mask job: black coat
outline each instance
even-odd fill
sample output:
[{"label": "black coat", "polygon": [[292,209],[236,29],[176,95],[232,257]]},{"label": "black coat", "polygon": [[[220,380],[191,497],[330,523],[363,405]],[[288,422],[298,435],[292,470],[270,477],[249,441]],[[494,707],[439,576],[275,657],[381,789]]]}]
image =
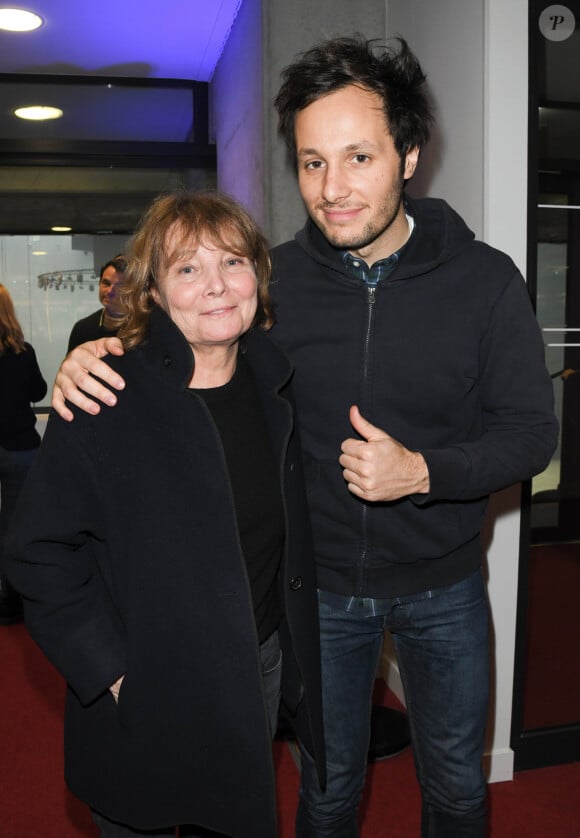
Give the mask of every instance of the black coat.
[{"label": "black coat", "polygon": [[[37,461],[24,490],[12,534],[8,570],[14,585],[24,594],[28,630],[68,682],[65,723],[66,778],[73,793],[110,818],[145,829],[192,822],[241,838],[273,838],[276,834],[275,791],[270,732],[264,703],[258,645],[249,586],[240,547],[233,501],[220,440],[204,402],[187,391],[194,358],[182,335],[160,309],[153,312],[150,340],[120,358],[108,359],[127,382],[116,409],[104,409],[96,418],[79,412],[71,424],[51,415]],[[253,371],[282,482],[287,524],[287,540],[280,581],[286,616],[280,629],[283,652],[283,701],[298,714],[299,731],[323,769],[318,628],[313,557],[299,447],[288,383],[292,371],[286,359],[262,331],[254,330],[244,340],[246,356]],[[117,706],[107,688],[126,671]]]}]

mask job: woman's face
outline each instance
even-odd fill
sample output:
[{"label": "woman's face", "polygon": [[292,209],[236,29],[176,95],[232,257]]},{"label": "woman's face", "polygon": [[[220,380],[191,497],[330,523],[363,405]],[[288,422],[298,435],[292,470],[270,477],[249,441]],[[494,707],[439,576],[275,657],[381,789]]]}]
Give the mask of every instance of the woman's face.
[{"label": "woman's face", "polygon": [[251,327],[257,310],[257,279],[253,265],[248,258],[239,256],[203,241],[196,246],[188,246],[187,240],[179,243],[174,231],[169,230],[166,242],[167,252],[173,253],[177,247],[178,257],[157,280],[151,291],[154,300],[170,317],[184,335],[194,350],[216,346],[231,346]]}]

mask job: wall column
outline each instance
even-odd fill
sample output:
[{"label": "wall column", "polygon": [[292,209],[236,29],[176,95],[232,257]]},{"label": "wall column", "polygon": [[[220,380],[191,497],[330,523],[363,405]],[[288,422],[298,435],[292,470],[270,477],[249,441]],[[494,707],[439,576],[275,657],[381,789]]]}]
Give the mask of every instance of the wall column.
[{"label": "wall column", "polygon": [[277,137],[275,112],[271,103],[280,85],[280,71],[298,55],[318,41],[358,31],[366,37],[384,40],[386,29],[386,3],[375,0],[357,0],[356,6],[349,0],[293,0],[292,4],[284,0],[243,0],[236,20],[212,81],[213,127],[218,149],[218,182],[220,187],[242,201],[260,222],[273,246],[292,237],[304,223],[305,215],[292,167],[288,163],[283,145]]}]

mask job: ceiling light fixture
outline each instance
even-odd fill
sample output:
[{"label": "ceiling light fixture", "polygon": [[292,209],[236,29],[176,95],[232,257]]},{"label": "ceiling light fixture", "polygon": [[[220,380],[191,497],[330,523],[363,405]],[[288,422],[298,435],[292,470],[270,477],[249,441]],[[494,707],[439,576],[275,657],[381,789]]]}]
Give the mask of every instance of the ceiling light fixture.
[{"label": "ceiling light fixture", "polygon": [[15,32],[25,32],[32,31],[40,27],[43,23],[43,19],[38,15],[32,12],[15,8],[2,8],[0,11],[0,29]]},{"label": "ceiling light fixture", "polygon": [[52,226],[50,231],[57,232],[69,232],[73,229],[72,228],[68,226]]},{"label": "ceiling light fixture", "polygon": [[33,106],[19,107],[13,111],[15,116],[21,119],[37,121],[43,121],[61,118],[63,115],[63,111],[59,108],[48,106],[37,105]]}]

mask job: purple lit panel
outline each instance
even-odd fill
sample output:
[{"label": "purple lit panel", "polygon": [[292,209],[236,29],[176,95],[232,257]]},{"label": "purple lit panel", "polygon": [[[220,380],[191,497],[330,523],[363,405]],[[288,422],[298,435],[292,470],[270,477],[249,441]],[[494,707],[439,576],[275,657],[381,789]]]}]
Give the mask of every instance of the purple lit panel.
[{"label": "purple lit panel", "polygon": [[24,5],[45,19],[45,25],[33,33],[16,33],[0,32],[0,73],[42,73],[185,79],[209,82],[218,61],[242,0],[97,0],[30,0]]}]

